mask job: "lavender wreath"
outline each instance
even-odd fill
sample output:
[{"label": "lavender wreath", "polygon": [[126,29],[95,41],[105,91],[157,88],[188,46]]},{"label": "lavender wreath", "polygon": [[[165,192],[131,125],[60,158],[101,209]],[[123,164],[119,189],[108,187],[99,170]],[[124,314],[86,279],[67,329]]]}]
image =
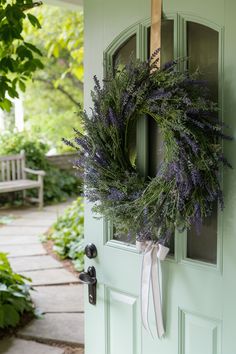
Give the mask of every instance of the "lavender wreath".
[{"label": "lavender wreath", "polygon": [[[129,239],[152,240],[167,244],[176,227],[182,231],[194,224],[199,228],[205,218],[210,216],[217,201],[223,209],[223,196],[219,180],[219,173],[222,165],[232,167],[222,154],[222,139],[232,139],[223,133],[223,125],[219,119],[217,104],[210,99],[206,83],[199,80],[198,73],[181,72],[178,68],[179,61],[172,62],[158,70],[156,52],[149,61],[132,61],[123,68],[118,68],[105,79],[102,88],[98,79],[94,77],[95,85],[92,97],[94,106],[91,115],[81,111],[84,125],[84,134],[77,131],[74,141],[66,142],[78,150],[79,156],[75,165],[84,177],[86,186],[85,195],[94,205],[93,210],[114,223],[117,236],[126,234]],[[135,128],[135,123],[140,116],[156,121],[163,137],[163,160],[154,178],[141,176],[136,165],[136,160],[130,151],[130,135]]]}]

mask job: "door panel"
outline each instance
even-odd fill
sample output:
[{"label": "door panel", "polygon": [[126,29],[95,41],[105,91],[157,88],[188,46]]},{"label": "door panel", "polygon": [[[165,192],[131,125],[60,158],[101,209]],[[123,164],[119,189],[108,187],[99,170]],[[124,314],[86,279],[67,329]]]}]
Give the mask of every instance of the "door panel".
[{"label": "door panel", "polygon": [[221,325],[219,322],[202,317],[204,316],[198,316],[181,310],[179,311],[180,323],[180,347],[181,353],[186,354],[190,353],[193,354],[221,354]]},{"label": "door panel", "polygon": [[138,309],[137,298],[131,295],[118,291],[114,289],[106,288],[107,295],[106,300],[107,306],[107,316],[106,320],[109,325],[107,327],[108,332],[107,339],[108,349],[108,353],[113,354],[127,353],[128,354],[136,354],[140,353],[140,342],[138,332],[138,327],[137,320],[139,307]]},{"label": "door panel", "polygon": [[[97,306],[86,304],[86,354],[207,354],[236,354],[236,346],[234,338],[236,309],[235,310],[236,287],[233,281],[236,268],[235,212],[236,208],[236,171],[224,173],[225,207],[224,213],[207,221],[199,237],[193,229],[187,233],[175,235],[175,252],[162,265],[162,287],[163,311],[166,328],[166,337],[161,340],[151,337],[141,326],[139,306],[140,270],[142,257],[137,252],[134,246],[129,244],[126,239],[113,239],[112,226],[104,220],[92,218],[91,205],[86,204],[85,227],[85,242],[93,242],[98,247],[98,258],[86,261],[86,266],[94,265],[97,271]],[[233,133],[236,129],[235,113],[236,109],[235,87],[236,83],[236,50],[233,45],[235,34],[235,20],[234,15],[236,7],[230,0],[201,0],[197,2],[193,0],[163,0],[164,14],[168,21],[173,21],[173,37],[163,36],[169,57],[173,55],[179,57],[189,53],[192,58],[190,62],[190,69],[200,66],[207,72],[211,85],[212,95],[218,98],[221,108],[220,115],[232,128]],[[150,17],[150,1],[144,0],[117,1],[113,0],[85,0],[85,7],[85,78],[85,106],[88,110],[91,104],[90,91],[93,86],[91,78],[95,73],[101,79],[104,71],[103,58],[105,52],[106,63],[111,64],[112,55],[125,43],[123,59],[128,57],[129,48],[135,48],[137,57],[146,59],[148,51],[148,29],[151,21],[143,19]],[[157,128],[155,134],[148,135],[148,128],[142,121],[138,128],[137,140],[131,137],[138,155],[140,165],[154,173],[158,162],[160,141]],[[235,141],[224,145],[230,161],[234,163]],[[150,323],[153,333],[155,321],[151,301],[150,306]],[[127,47],[129,37],[132,38],[132,45]],[[150,155],[146,154],[148,142]],[[170,54],[170,45],[174,53]]]}]

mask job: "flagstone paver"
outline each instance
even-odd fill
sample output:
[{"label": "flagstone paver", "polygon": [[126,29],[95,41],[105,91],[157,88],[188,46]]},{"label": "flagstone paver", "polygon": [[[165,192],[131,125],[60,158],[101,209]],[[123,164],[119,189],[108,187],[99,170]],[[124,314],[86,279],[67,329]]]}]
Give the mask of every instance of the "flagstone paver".
[{"label": "flagstone paver", "polygon": [[0,237],[5,236],[9,236],[13,237],[15,236],[19,237],[24,236],[31,236],[33,237],[38,236],[44,234],[47,229],[47,227],[43,226],[39,226],[35,227],[31,226],[32,227],[16,226],[7,225],[7,226],[0,227]]},{"label": "flagstone paver", "polygon": [[[83,346],[84,339],[83,328],[83,286],[75,275],[63,268],[61,263],[49,255],[41,243],[40,238],[52,225],[67,206],[68,202],[57,206],[52,206],[46,207],[43,211],[39,211],[35,208],[27,208],[12,210],[8,214],[6,210],[0,212],[0,216],[9,214],[13,215],[15,219],[10,224],[0,227],[0,250],[7,253],[11,264],[15,271],[28,277],[33,280],[33,285],[36,291],[32,291],[32,298],[36,305],[44,314],[42,319],[36,319],[31,322],[24,328],[16,334],[22,339],[13,338],[4,340],[0,342],[0,354],[4,353],[9,354],[63,354],[65,350],[60,348],[38,343],[37,340],[47,344],[52,341],[59,342],[63,345],[68,346],[72,344],[79,347]],[[83,354],[83,349],[79,348],[78,353]]]},{"label": "flagstone paver", "polygon": [[14,257],[28,256],[39,255],[43,255],[47,253],[46,251],[41,244],[25,244],[24,246],[18,245],[1,245],[0,247],[2,252],[3,252],[7,253],[9,258]]},{"label": "flagstone paver", "polygon": [[12,236],[12,237],[8,235],[9,236],[0,236],[0,245],[12,245],[12,244],[16,245],[33,244],[40,244],[40,240],[38,236]]},{"label": "flagstone paver", "polygon": [[[20,236],[37,236],[45,233],[45,226],[44,224],[38,225],[32,225],[34,221],[35,217],[29,225],[25,225],[25,221],[27,220],[28,222],[28,219],[23,219],[19,220],[19,226],[18,223],[13,225],[13,222],[5,227],[6,226],[0,227],[0,236],[4,236],[8,235],[13,236],[15,235]],[[48,221],[48,223],[50,227],[53,222],[54,221],[52,221]],[[46,225],[47,228],[48,226],[48,225]],[[55,222],[55,217],[54,220]]]},{"label": "flagstone paver", "polygon": [[30,218],[20,218],[15,220],[9,225],[11,228],[23,226],[26,228],[27,227],[35,227],[33,226],[41,227],[43,226],[45,230],[45,227],[50,227],[55,221],[55,217],[46,217],[46,215],[44,215],[40,217],[36,214],[33,213]]},{"label": "flagstone paver", "polygon": [[37,270],[33,271],[21,272],[21,274],[29,278],[31,278],[33,286],[34,285],[51,285],[69,283],[79,283],[79,279],[76,277],[71,273],[64,269],[47,269],[43,270]]},{"label": "flagstone paver", "polygon": [[64,349],[50,346],[32,341],[28,341],[20,339],[14,338],[9,338],[0,342],[0,354],[62,354],[64,353]]},{"label": "flagstone paver", "polygon": [[57,286],[53,286],[37,287],[36,291],[32,291],[32,295],[33,300],[36,305],[43,313],[48,312],[79,312],[83,312],[83,305],[84,301],[83,296],[83,284],[75,285],[67,286],[69,285]]},{"label": "flagstone paver", "polygon": [[84,333],[83,326],[84,318],[83,314],[77,313],[48,313],[43,316],[43,319],[38,319],[34,320],[27,326],[18,332],[18,336],[22,338],[35,339],[41,340],[46,338],[49,340],[71,344],[82,344],[84,341]]},{"label": "flagstone paver", "polygon": [[8,253],[8,257],[15,257],[26,256],[39,255],[43,255],[47,253],[46,251],[40,243],[38,244],[27,244],[23,247],[20,245],[1,245],[0,247],[2,252]]},{"label": "flagstone paver", "polygon": [[48,255],[40,255],[42,256],[38,256],[16,257],[11,259],[11,265],[14,271],[17,272],[21,272],[39,270],[45,269],[62,268],[62,264],[50,256]]}]

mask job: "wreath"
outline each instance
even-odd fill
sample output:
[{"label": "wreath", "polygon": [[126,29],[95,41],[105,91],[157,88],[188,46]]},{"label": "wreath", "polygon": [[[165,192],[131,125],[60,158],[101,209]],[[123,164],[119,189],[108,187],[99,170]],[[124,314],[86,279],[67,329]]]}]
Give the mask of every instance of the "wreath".
[{"label": "wreath", "polygon": [[[135,237],[140,241],[147,240],[167,244],[176,227],[182,231],[195,224],[198,230],[205,217],[210,216],[218,201],[223,209],[223,196],[219,180],[220,169],[221,165],[231,166],[222,154],[222,139],[232,139],[223,133],[223,125],[219,119],[217,104],[210,99],[207,83],[199,79],[199,73],[182,72],[178,69],[181,60],[174,61],[158,69],[157,51],[149,61],[133,60],[125,66],[119,66],[104,79],[102,87],[96,76],[94,77],[95,85],[92,95],[93,107],[90,115],[81,111],[84,127],[84,133],[77,131],[73,142],[66,143],[78,149],[79,155],[75,165],[83,176],[86,184],[85,195],[94,205],[93,210],[113,222],[115,232],[117,237],[126,235],[129,240]],[[163,159],[154,177],[142,176],[137,167],[137,162],[132,143],[138,117],[149,120],[154,119],[159,127],[163,140],[162,149]]]}]

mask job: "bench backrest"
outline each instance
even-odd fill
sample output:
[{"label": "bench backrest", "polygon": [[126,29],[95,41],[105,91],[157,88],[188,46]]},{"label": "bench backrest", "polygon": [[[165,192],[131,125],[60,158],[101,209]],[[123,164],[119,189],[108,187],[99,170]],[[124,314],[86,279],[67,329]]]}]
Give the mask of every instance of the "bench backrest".
[{"label": "bench backrest", "polygon": [[25,179],[25,174],[24,170],[25,166],[25,153],[22,151],[19,155],[0,156],[0,181],[2,182],[7,181],[11,181],[16,180]]}]

